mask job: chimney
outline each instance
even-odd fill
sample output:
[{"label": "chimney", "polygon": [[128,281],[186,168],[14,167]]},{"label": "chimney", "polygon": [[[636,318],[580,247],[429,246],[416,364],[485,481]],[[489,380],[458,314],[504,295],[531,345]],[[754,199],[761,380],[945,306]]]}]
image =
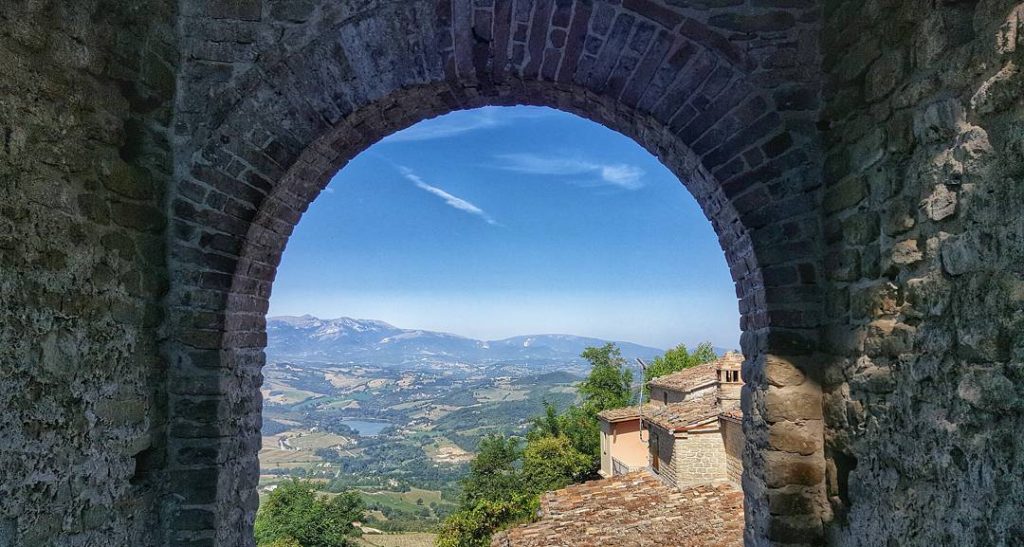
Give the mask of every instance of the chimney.
[{"label": "chimney", "polygon": [[733,351],[729,351],[717,361],[716,371],[718,383],[718,396],[720,407],[725,410],[738,407],[740,399],[743,382],[741,375],[741,371],[744,358],[742,354]]}]

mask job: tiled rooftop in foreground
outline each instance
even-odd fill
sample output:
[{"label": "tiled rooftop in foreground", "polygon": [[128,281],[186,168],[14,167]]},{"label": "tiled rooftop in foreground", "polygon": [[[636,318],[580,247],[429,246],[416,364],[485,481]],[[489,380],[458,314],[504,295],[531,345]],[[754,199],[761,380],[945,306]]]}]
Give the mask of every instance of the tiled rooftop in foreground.
[{"label": "tiled rooftop in foreground", "polygon": [[541,499],[541,520],[496,534],[491,547],[636,547],[653,545],[683,547],[742,547],[744,521],[743,494],[737,487],[727,482],[704,484],[681,490],[671,487],[647,471],[638,471],[615,477],[583,483],[545,494]]}]

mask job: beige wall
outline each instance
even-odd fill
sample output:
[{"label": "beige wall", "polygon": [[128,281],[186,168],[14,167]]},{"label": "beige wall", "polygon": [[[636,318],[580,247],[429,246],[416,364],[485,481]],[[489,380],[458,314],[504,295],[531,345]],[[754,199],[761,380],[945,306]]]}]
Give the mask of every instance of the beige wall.
[{"label": "beige wall", "polygon": [[648,466],[648,450],[646,441],[649,435],[645,431],[642,441],[639,434],[640,428],[639,419],[612,423],[602,422],[601,445],[602,450],[601,467],[602,476],[611,476],[613,472],[613,459],[631,468],[641,468]]},{"label": "beige wall", "polygon": [[720,423],[722,427],[722,437],[724,441],[726,461],[727,478],[736,484],[741,484],[743,467],[742,463],[744,444],[744,438],[741,424],[728,420],[721,419]]},{"label": "beige wall", "polygon": [[642,441],[640,434],[640,424],[638,419],[614,424],[614,434],[611,439],[611,453],[613,458],[632,468],[644,467],[648,465],[647,443],[648,433],[644,432]]}]

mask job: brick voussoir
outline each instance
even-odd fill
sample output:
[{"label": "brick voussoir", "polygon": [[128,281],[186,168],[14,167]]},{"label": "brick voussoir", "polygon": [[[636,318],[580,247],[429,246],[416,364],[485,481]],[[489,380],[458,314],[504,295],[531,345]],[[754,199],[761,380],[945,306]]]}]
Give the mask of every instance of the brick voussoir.
[{"label": "brick voussoir", "polygon": [[713,168],[725,162],[730,158],[741,153],[744,148],[752,141],[756,141],[767,136],[777,129],[781,128],[782,119],[777,112],[769,112],[749,126],[743,129],[731,137],[717,148],[701,157],[706,168]]},{"label": "brick voussoir", "polygon": [[[804,116],[786,132],[766,97],[777,96],[788,108],[815,107],[807,90],[787,85],[787,70],[751,72],[757,66],[741,48],[794,44],[795,31],[770,37],[722,33],[685,14],[696,12],[659,0],[624,0],[620,2],[438,0],[424,29],[403,27],[422,14],[417,6],[396,18],[372,21],[387,33],[408,30],[408,41],[357,51],[338,39],[291,36],[296,48],[285,53],[269,46],[264,62],[287,58],[288,70],[253,67],[260,79],[248,79],[245,91],[230,87],[212,100],[219,130],[211,142],[205,128],[196,145],[217,175],[187,182],[171,197],[174,286],[168,301],[175,305],[172,355],[182,360],[169,374],[170,409],[181,409],[172,435],[212,435],[221,425],[258,440],[258,382],[266,340],[264,320],[271,286],[285,242],[311,200],[315,199],[330,173],[377,139],[421,119],[455,109],[498,104],[535,104],[565,109],[622,132],[659,155],[692,191],[718,233],[736,284],[746,346],[808,347],[814,345],[821,296],[812,289],[818,275],[816,234],[800,197],[818,191],[800,176],[814,173],[815,137],[802,134]],[[250,526],[255,509],[237,505],[232,495],[252,497],[258,445],[233,444],[238,457],[230,461],[198,444],[195,452],[171,452],[176,464],[223,462],[214,515],[197,513],[195,534],[217,534],[230,544]],[[185,484],[167,497],[170,509],[191,507],[193,491]],[[310,61],[325,57],[336,46],[346,56],[321,67]],[[172,404],[192,395],[212,401],[187,407]],[[385,73],[372,81],[366,78],[378,56]],[[720,6],[712,14],[743,11],[746,7]],[[819,468],[790,470],[797,479]],[[785,414],[806,411],[777,405],[775,409]],[[197,366],[223,374],[199,375]],[[376,17],[376,7],[365,8],[366,17]],[[290,95],[274,103],[276,90]],[[737,519],[730,531],[739,531],[743,519]],[[184,140],[190,125],[175,133]],[[330,22],[344,31],[348,21]],[[217,404],[222,394],[231,404]]]}]

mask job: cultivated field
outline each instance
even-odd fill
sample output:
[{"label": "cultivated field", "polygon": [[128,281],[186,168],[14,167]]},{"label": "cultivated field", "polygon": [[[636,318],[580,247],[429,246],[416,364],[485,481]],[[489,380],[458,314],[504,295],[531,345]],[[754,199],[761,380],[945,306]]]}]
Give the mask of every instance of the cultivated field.
[{"label": "cultivated field", "polygon": [[371,535],[367,534],[357,541],[362,545],[368,547],[433,547],[436,534],[426,533],[401,533],[399,534]]}]

